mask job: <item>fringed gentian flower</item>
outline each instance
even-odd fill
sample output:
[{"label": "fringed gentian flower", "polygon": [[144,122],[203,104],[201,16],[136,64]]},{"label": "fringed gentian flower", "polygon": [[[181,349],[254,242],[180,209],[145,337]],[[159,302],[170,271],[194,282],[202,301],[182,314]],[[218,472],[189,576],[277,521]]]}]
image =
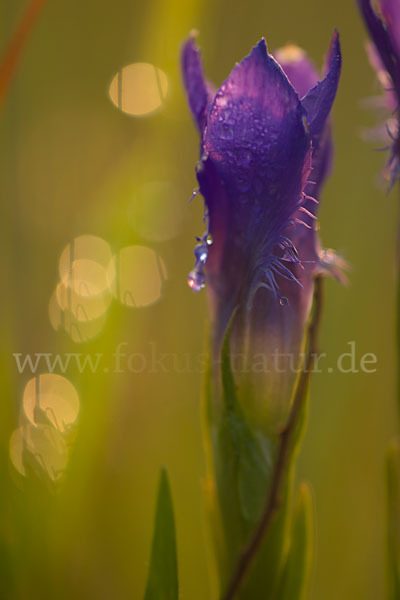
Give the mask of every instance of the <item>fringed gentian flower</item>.
[{"label": "fringed gentian flower", "polygon": [[400,152],[399,108],[400,102],[400,0],[380,0],[373,6],[372,0],[357,0],[361,12],[373,44],[368,47],[368,52],[372,64],[376,70],[379,79],[382,84],[386,94],[386,105],[393,117],[388,122],[386,128],[392,142],[390,146],[391,152],[387,167],[389,177],[392,185],[400,174],[399,158]]},{"label": "fringed gentian flower", "polygon": [[[208,228],[195,250],[196,264],[189,276],[189,284],[195,291],[207,284],[212,308],[215,358],[219,354],[222,338],[234,313],[231,343],[233,355],[245,353],[246,365],[236,369],[252,373],[245,378],[252,391],[253,407],[257,412],[262,407],[266,427],[283,419],[296,375],[304,329],[310,310],[315,276],[335,264],[334,253],[320,250],[315,224],[318,195],[330,165],[331,149],[329,115],[336,93],[340,75],[341,57],[338,36],[335,32],[329,53],[327,73],[321,83],[314,67],[301,50],[291,47],[278,51],[275,58],[269,54],[263,38],[234,69],[216,93],[204,77],[198,50],[192,37],[184,44],[182,61],[184,80],[190,107],[201,135],[201,157],[197,167],[199,190],[204,198]],[[271,413],[281,412],[278,418]]]}]

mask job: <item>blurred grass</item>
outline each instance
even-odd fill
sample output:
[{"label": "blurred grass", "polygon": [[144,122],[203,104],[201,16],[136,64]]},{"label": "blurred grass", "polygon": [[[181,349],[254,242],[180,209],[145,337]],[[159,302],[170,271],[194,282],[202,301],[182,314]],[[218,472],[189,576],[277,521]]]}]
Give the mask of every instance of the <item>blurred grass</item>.
[{"label": "blurred grass", "polygon": [[[341,33],[344,57],[343,79],[334,113],[336,150],[335,167],[321,206],[321,232],[325,244],[341,250],[354,268],[348,290],[329,281],[321,347],[332,358],[347,350],[347,342],[356,340],[357,356],[371,351],[379,357],[376,374],[323,373],[314,377],[310,421],[301,459],[300,474],[311,482],[317,513],[317,545],[312,598],[374,600],[383,596],[384,510],[384,449],[395,427],[394,374],[394,284],[393,261],[397,203],[395,191],[388,199],[375,182],[383,158],[359,137],[361,128],[373,124],[376,118],[360,108],[360,100],[377,92],[363,46],[365,36],[353,3],[342,0],[322,6],[317,0],[301,3],[243,2],[153,1],[146,5],[125,0],[87,2],[54,0],[47,4],[28,44],[0,117],[0,172],[2,203],[0,268],[3,276],[2,294],[0,444],[0,558],[2,582],[0,596],[10,599],[55,597],[142,598],[149,558],[157,475],[161,464],[168,468],[175,505],[182,598],[197,600],[212,597],[207,570],[201,494],[203,459],[200,432],[200,373],[67,373],[81,396],[81,414],[68,469],[56,495],[29,479],[22,485],[8,461],[8,439],[17,422],[23,389],[31,375],[18,373],[12,353],[81,352],[112,354],[119,343],[128,341],[128,352],[149,352],[149,342],[156,342],[158,351],[194,357],[202,350],[206,320],[206,294],[192,295],[185,280],[191,267],[194,236],[203,232],[201,199],[187,205],[195,183],[194,168],[199,144],[180,84],[179,51],[181,41],[193,27],[199,29],[207,75],[218,84],[263,34],[271,49],[290,41],[303,45],[320,64],[335,25]],[[105,238],[114,249],[143,242],[128,222],[132,199],[141,184],[157,179],[174,182],[181,194],[186,227],[175,240],[153,245],[162,255],[170,274],[160,302],[148,308],[128,309],[113,303],[101,337],[79,348],[64,335],[51,329],[47,313],[48,300],[57,282],[57,262],[63,247],[79,234],[89,233]],[[136,61],[152,62],[166,72],[171,88],[163,111],[138,120],[120,113],[107,98],[108,85],[119,68]],[[0,5],[0,32],[3,48],[25,3],[7,0]]]}]

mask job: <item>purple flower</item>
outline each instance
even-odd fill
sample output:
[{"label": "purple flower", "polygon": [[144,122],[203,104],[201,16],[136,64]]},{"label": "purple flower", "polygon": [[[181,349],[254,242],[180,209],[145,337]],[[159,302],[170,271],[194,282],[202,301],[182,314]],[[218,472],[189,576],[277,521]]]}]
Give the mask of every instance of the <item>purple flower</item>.
[{"label": "purple flower", "polygon": [[396,129],[394,133],[388,128],[388,132],[393,141],[391,154],[388,164],[388,169],[392,182],[399,176],[399,169],[400,140],[398,118],[398,111],[400,99],[400,0],[379,0],[376,10],[370,0],[357,0],[359,7],[374,46],[368,48],[370,59],[387,94],[387,106],[393,114],[397,112]]},{"label": "purple flower", "polygon": [[372,5],[371,0],[357,0],[362,15],[373,42],[380,56],[382,62],[387,72],[388,72],[397,91],[400,91],[400,5],[398,0],[379,0],[380,10],[380,15]]},{"label": "purple flower", "polygon": [[[321,252],[314,225],[318,194],[329,169],[331,154],[329,115],[336,93],[340,75],[341,58],[338,34],[334,33],[328,59],[328,72],[320,84],[318,74],[312,64],[300,49],[291,47],[278,51],[275,58],[269,54],[263,38],[237,66],[216,93],[204,77],[198,50],[192,37],[185,43],[182,56],[183,74],[190,107],[201,136],[201,157],[197,167],[199,190],[205,201],[205,212],[208,228],[195,250],[196,266],[189,276],[189,285],[196,290],[208,285],[214,324],[214,348],[217,354],[225,331],[234,311],[233,346],[238,352],[245,347],[252,355],[269,352],[299,352],[305,324],[311,306],[314,277],[327,266],[323,260],[332,256]],[[279,383],[279,395],[284,392]]]}]

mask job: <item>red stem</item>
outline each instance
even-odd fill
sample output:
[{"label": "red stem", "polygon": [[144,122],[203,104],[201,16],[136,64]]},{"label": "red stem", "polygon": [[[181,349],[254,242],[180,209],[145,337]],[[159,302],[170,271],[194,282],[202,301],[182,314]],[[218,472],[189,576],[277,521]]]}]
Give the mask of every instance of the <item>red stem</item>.
[{"label": "red stem", "polygon": [[0,61],[0,107],[2,106],[9,86],[29,36],[36,22],[40,12],[46,1],[47,0],[31,0],[26,7],[14,32],[6,46],[2,57]]}]

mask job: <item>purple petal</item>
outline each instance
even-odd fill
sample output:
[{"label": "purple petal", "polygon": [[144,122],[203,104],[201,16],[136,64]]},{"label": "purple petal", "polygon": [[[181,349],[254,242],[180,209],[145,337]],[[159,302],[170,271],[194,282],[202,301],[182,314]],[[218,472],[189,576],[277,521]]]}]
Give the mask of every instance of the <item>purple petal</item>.
[{"label": "purple petal", "polygon": [[[390,75],[396,88],[400,90],[399,55],[394,45],[395,42],[391,38],[392,31],[388,31],[383,21],[378,16],[373,8],[370,0],[357,0],[362,15],[371,37],[377,49],[386,70]],[[382,7],[388,15],[394,14],[393,9],[390,5],[395,3],[381,1]]]},{"label": "purple petal", "polygon": [[[285,72],[300,97],[304,97],[308,91],[315,87],[321,79],[315,66],[303,49],[293,45],[288,45],[279,49],[275,53],[275,57]],[[317,149],[314,149],[312,157],[312,171],[310,175],[313,184],[306,187],[306,194],[314,198],[318,199],[321,188],[330,170],[332,155],[332,146],[329,122],[326,122],[325,129],[320,138]],[[306,199],[303,206],[308,211],[315,215],[317,206],[315,202]],[[313,224],[313,220],[304,212],[299,211],[296,216],[304,221],[310,226]],[[330,53],[327,58],[328,68],[331,61]],[[304,234],[304,227],[299,226],[297,228]],[[296,248],[299,248],[295,241]]]},{"label": "purple petal", "polygon": [[389,34],[398,56],[400,55],[400,4],[398,0],[381,0],[381,6],[384,19],[386,23]]},{"label": "purple petal", "polygon": [[[206,279],[212,309],[214,358],[218,359],[221,342],[229,322],[236,310],[231,339],[231,351],[267,354],[278,352],[292,354],[295,360],[301,350],[303,333],[310,309],[315,274],[318,270],[318,241],[311,214],[316,204],[303,193],[318,194],[330,164],[331,144],[328,117],[335,95],[340,72],[340,50],[338,40],[334,38],[327,77],[319,85],[317,72],[305,56],[283,61],[287,74],[267,51],[265,40],[261,41],[242,62],[237,64],[210,104],[197,50],[192,40],[185,45],[183,56],[184,75],[191,108],[202,134],[202,154],[197,171],[199,186],[205,201],[208,228],[195,250],[196,263],[189,280],[191,287],[198,290]],[[266,377],[264,372],[252,398],[264,414],[288,408],[296,374],[274,372]],[[311,149],[313,165],[313,187],[308,183],[311,167]],[[299,100],[311,88],[303,104]],[[246,383],[252,385],[256,378],[251,377]],[[300,260],[293,244],[298,244]],[[295,223],[296,219],[303,221],[306,226]]]},{"label": "purple petal", "polygon": [[[263,356],[268,369],[268,378],[261,374],[258,382],[256,374],[253,383],[252,409],[260,415],[268,415],[268,421],[274,423],[278,429],[285,423],[292,390],[296,376],[295,370],[300,360],[305,325],[311,308],[315,276],[321,271],[319,258],[320,246],[313,216],[318,206],[315,201],[319,196],[323,184],[330,169],[332,152],[331,129],[329,119],[325,118],[322,125],[322,131],[314,130],[314,136],[318,131],[318,139],[312,154],[312,169],[310,177],[313,183],[306,186],[304,202],[294,215],[295,222],[282,233],[292,240],[297,250],[301,264],[285,263],[285,267],[290,270],[301,285],[295,285],[285,272],[275,274],[280,294],[288,300],[285,306],[275,300],[270,290],[260,287],[254,299],[247,336],[249,352],[252,356]],[[319,78],[316,69],[303,51],[295,47],[288,47],[278,51],[275,55],[299,95],[303,96],[318,83]],[[327,60],[330,66],[333,60],[331,54]],[[279,368],[276,364],[277,353],[280,361]],[[264,406],[264,410],[257,409],[257,405]],[[295,220],[304,222],[305,226]]]},{"label": "purple petal", "polygon": [[[297,94],[278,64],[267,52],[265,41],[263,39],[242,62],[237,65],[217,93],[208,115],[207,126],[204,133],[203,157],[198,174],[200,190],[205,199],[208,215],[210,233],[214,241],[209,250],[206,268],[207,280],[215,311],[218,335],[223,332],[234,309],[238,304],[245,315],[251,297],[260,282],[268,282],[268,276],[274,276],[270,265],[276,265],[283,256],[281,236],[302,200],[302,194],[310,169],[310,139],[305,127],[303,110]],[[290,250],[290,241],[286,240],[287,246]]]},{"label": "purple petal", "polygon": [[210,105],[215,94],[214,93],[211,86],[206,80],[204,76],[200,56],[200,52],[196,44],[193,35],[183,45],[181,56],[182,70],[184,83],[188,98],[189,105],[194,118],[200,130],[203,130],[206,122],[207,114]]},{"label": "purple petal", "polygon": [[209,245],[206,266],[206,278],[211,304],[211,310],[213,321],[213,327],[215,346],[219,345],[233,312],[240,301],[241,291],[246,285],[246,254],[243,250],[240,243],[242,238],[238,237],[233,241],[231,232],[234,219],[225,185],[209,157],[198,164],[197,175],[200,191],[205,201],[209,227],[208,232],[213,244]]},{"label": "purple petal", "polygon": [[[288,301],[284,306],[276,301],[268,289],[260,289],[255,298],[247,335],[248,351],[253,360],[252,393],[246,398],[249,412],[256,415],[268,430],[274,432],[279,431],[286,423],[294,386],[303,348],[304,330],[311,308],[314,284],[314,271],[311,265],[305,264],[303,271],[299,265],[292,267],[301,279],[303,288],[289,283],[284,288]],[[257,373],[256,363],[266,364],[267,371]]]},{"label": "purple petal", "polygon": [[304,185],[304,167],[310,142],[304,126],[303,111],[297,95],[279,65],[267,52],[265,41],[263,39],[242,62],[237,65],[217,93],[209,114],[204,137],[204,153],[208,156],[225,185],[233,218],[232,235],[245,234],[244,244],[254,246],[254,236],[262,231],[264,239],[269,239],[272,245],[277,242],[280,231],[296,208]]},{"label": "purple petal", "polygon": [[310,133],[314,141],[322,132],[327,119],[332,107],[336,94],[340,77],[341,67],[341,54],[339,36],[337,32],[335,32],[332,39],[330,49],[328,61],[329,65],[329,70],[325,78],[307,93],[302,100],[302,104],[307,113],[307,120],[309,125]]},{"label": "purple petal", "polygon": [[274,56],[284,71],[300,98],[306,95],[309,90],[317,84],[321,80],[313,63],[302,49],[294,45],[287,45],[274,52]]}]

